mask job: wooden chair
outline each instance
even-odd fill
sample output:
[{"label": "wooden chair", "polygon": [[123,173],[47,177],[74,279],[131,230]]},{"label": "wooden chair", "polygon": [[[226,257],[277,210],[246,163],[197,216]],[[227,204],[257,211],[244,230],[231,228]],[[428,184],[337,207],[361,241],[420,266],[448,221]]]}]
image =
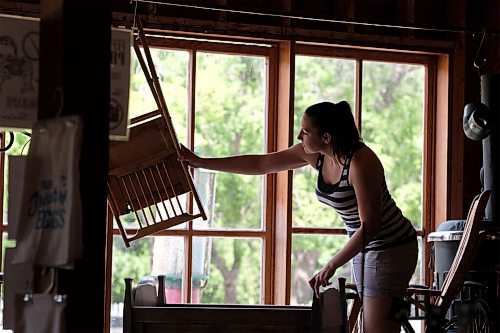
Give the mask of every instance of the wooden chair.
[{"label": "wooden chair", "polygon": [[[138,36],[143,48],[146,59],[142,56],[138,40],[134,38],[134,49],[157,104],[159,110],[151,112],[132,121],[128,142],[110,142],[110,151],[108,191],[108,202],[125,244],[128,248],[130,242],[155,233],[167,228],[201,217],[207,219],[204,210],[186,165],[176,160],[181,150],[167,107],[140,20],[138,20]],[[122,222],[122,216],[134,212],[137,232],[131,236],[127,234]],[[186,201],[191,194],[198,209],[197,213],[187,213]],[[186,195],[186,200],[179,200],[182,195]]]},{"label": "wooden chair", "polygon": [[[460,291],[472,266],[475,256],[475,254],[482,237],[480,231],[486,205],[490,195],[491,190],[486,190],[475,197],[470,207],[462,236],[455,256],[449,271],[444,280],[441,289],[431,289],[427,287],[411,287],[407,289],[406,301],[410,303],[413,308],[413,313],[423,313],[423,315],[411,316],[410,314],[410,319],[424,319],[426,326],[426,333],[432,333],[443,332],[452,323],[445,318],[452,302]],[[356,321],[361,310],[361,302],[359,298],[355,301],[349,316],[349,332],[356,332]],[[408,332],[413,332],[408,323],[408,318],[403,318],[403,328]],[[348,288],[356,290],[355,285],[348,284]]]},{"label": "wooden chair", "polygon": [[425,313],[426,327],[426,332],[442,332],[445,326],[449,326],[450,322],[445,318],[447,311],[464,284],[467,274],[470,272],[482,235],[480,231],[486,205],[490,196],[490,190],[486,190],[475,197],[469,209],[462,236],[455,256],[449,271],[444,280],[441,289],[408,288],[407,293],[407,300]]}]

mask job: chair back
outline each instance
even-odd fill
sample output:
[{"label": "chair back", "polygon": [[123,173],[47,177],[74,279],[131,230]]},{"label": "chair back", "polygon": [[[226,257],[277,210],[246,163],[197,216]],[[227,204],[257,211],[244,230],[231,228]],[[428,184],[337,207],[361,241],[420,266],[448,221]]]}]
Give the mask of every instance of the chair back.
[{"label": "chair back", "polygon": [[[126,142],[111,142],[110,147],[108,193],[108,203],[126,246],[130,246],[129,242],[148,236],[179,224],[193,220],[199,217],[207,219],[204,209],[186,164],[178,161],[181,146],[179,142],[167,107],[142,25],[139,18],[138,22],[138,34],[146,60],[144,58],[137,39],[134,36],[134,49],[144,74],[158,106],[158,110],[140,117],[131,123],[137,123],[130,130],[130,139]],[[131,225],[125,225],[121,217],[133,212],[135,216],[135,222]],[[132,228],[137,231],[131,236],[126,228]],[[188,209],[187,200],[197,205],[191,205],[192,209]]]},{"label": "chair back", "polygon": [[436,298],[435,305],[439,306],[444,309],[448,309],[455,296],[459,291],[463,284],[467,275],[472,267],[473,262],[480,240],[480,230],[486,205],[490,196],[490,190],[486,190],[475,197],[470,207],[465,225],[463,234],[459,244],[458,249],[451,266],[448,274],[444,280],[440,296]]}]

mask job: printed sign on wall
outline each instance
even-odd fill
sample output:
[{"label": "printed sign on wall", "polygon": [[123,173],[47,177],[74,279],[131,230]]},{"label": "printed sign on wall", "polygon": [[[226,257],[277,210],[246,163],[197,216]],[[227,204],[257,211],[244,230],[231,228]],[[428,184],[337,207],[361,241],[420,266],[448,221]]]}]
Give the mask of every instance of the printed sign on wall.
[{"label": "printed sign on wall", "polygon": [[[0,127],[8,129],[30,129],[38,118],[39,49],[39,19],[7,15],[0,15]],[[110,106],[110,138],[116,140],[128,140],[128,129],[129,119],[128,115],[130,72],[130,65],[132,34],[129,30],[112,28],[111,43],[110,75],[111,79]]]},{"label": "printed sign on wall", "polygon": [[12,16],[2,16],[0,18],[0,126],[8,128],[30,128],[37,119],[38,98],[39,48],[39,20]]},{"label": "printed sign on wall", "polygon": [[132,34],[130,30],[119,29],[113,28],[111,40],[111,70],[110,74],[111,82],[110,109],[110,135],[111,139],[120,140],[128,140],[128,126],[129,122],[128,111],[129,100],[130,78],[130,65]]}]

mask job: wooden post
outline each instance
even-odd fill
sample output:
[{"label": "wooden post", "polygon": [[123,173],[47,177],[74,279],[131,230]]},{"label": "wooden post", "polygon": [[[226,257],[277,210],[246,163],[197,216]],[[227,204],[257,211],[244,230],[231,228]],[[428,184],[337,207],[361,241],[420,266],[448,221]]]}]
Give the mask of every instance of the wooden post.
[{"label": "wooden post", "polygon": [[54,117],[58,109],[62,107],[61,116],[74,114],[82,116],[84,124],[83,143],[80,162],[80,186],[83,214],[83,257],[77,260],[73,270],[61,270],[58,289],[67,295],[66,320],[67,332],[102,332],[104,328],[105,278],[106,206],[107,187],[109,119],[110,73],[111,1],[41,0],[40,53],[40,77],[39,118],[43,119]]}]

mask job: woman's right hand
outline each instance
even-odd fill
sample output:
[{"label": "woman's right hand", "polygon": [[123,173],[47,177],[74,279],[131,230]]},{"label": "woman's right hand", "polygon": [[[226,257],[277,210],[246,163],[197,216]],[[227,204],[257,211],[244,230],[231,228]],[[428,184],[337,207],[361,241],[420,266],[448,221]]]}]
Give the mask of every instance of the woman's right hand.
[{"label": "woman's right hand", "polygon": [[178,159],[181,162],[185,162],[190,166],[194,168],[202,167],[201,166],[201,164],[202,158],[201,158],[195,154],[190,150],[183,145],[181,144],[180,156],[179,154]]}]

